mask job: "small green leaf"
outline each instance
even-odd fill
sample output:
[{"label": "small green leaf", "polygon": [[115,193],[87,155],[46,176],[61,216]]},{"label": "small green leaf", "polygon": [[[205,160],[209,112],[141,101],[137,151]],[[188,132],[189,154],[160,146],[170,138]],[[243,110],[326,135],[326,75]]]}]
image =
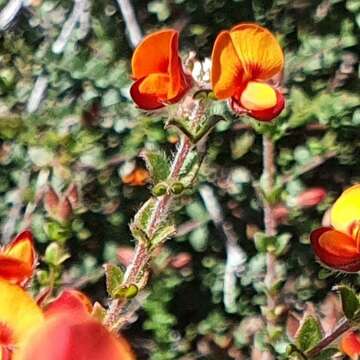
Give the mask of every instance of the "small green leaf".
[{"label": "small green leaf", "polygon": [[122,270],[117,266],[112,264],[105,264],[104,266],[106,278],[106,285],[108,294],[113,298],[116,297],[117,292],[121,286],[123,279],[124,274]]},{"label": "small green leaf", "polygon": [[134,284],[130,284],[129,286],[120,288],[118,289],[117,290],[114,295],[115,298],[125,298],[130,299],[135,297],[138,293],[138,287]]},{"label": "small green leaf", "polygon": [[321,326],[319,322],[315,317],[311,315],[304,316],[304,318],[299,328],[295,337],[296,339],[296,343],[299,349],[304,352],[314,347],[321,340],[323,336],[323,332]]},{"label": "small green leaf", "polygon": [[170,165],[168,160],[164,152],[156,150],[145,150],[141,155],[146,163],[146,165],[150,173],[153,183],[156,184],[167,179],[169,175],[170,171]]},{"label": "small green leaf", "polygon": [[179,178],[181,182],[184,186],[186,188],[190,186],[193,182],[195,179],[200,167],[201,163],[199,157],[196,152],[191,152],[187,157],[182,168],[180,172]]},{"label": "small green leaf", "polygon": [[151,240],[151,247],[153,248],[164,242],[168,239],[174,236],[176,232],[176,228],[174,224],[165,224],[158,229],[153,236]]},{"label": "small green leaf", "polygon": [[152,216],[156,201],[154,198],[150,198],[149,200],[144,203],[135,216],[132,224],[131,227],[134,228],[141,230],[143,233],[147,234],[147,228],[149,223]]},{"label": "small green leaf", "polygon": [[345,285],[341,285],[337,287],[337,290],[339,290],[342,304],[342,308],[345,316],[350,320],[352,320],[356,314],[360,309],[360,303],[357,295],[355,291],[351,288]]},{"label": "small green leaf", "polygon": [[312,360],[331,360],[335,354],[339,352],[337,349],[333,348],[328,348],[323,351],[318,355],[317,356],[312,358]]},{"label": "small green leaf", "polygon": [[53,242],[45,249],[44,261],[49,264],[57,267],[70,258],[70,254],[65,251],[58,243],[54,242]]},{"label": "small green leaf", "polygon": [[255,246],[258,251],[263,253],[267,252],[268,248],[269,245],[273,245],[274,239],[274,238],[269,236],[262,232],[258,232],[254,234],[254,236]]}]

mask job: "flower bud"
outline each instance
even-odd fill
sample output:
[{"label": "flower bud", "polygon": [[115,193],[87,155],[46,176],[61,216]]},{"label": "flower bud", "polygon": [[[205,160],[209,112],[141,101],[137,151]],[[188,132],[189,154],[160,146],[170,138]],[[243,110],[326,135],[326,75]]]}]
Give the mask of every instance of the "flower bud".
[{"label": "flower bud", "polygon": [[323,201],[326,197],[327,193],[325,189],[321,187],[315,187],[306,190],[299,195],[296,199],[296,205],[303,208],[316,206],[317,205]]},{"label": "flower bud", "polygon": [[152,191],[153,195],[157,197],[165,195],[167,191],[167,184],[165,183],[157,183],[159,184],[155,185]]},{"label": "flower bud", "polygon": [[172,193],[177,195],[182,193],[183,192],[185,188],[183,184],[180,182],[176,182],[172,184],[170,190]]}]

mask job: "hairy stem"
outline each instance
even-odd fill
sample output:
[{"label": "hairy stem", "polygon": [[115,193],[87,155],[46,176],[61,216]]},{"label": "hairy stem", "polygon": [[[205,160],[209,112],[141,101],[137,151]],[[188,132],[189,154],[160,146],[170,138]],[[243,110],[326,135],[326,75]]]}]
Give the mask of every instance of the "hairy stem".
[{"label": "hairy stem", "polygon": [[306,353],[306,356],[310,358],[314,357],[318,355],[326,348],[332,343],[336,340],[347,331],[351,328],[351,326],[350,322],[346,318],[342,318],[338,323],[337,327],[335,328],[333,332],[326,336],[314,347]]},{"label": "hairy stem", "polygon": [[[136,246],[133,258],[125,273],[122,286],[126,287],[132,284],[138,284],[146,271],[146,269],[151,258],[151,253],[146,245],[142,242],[138,242]],[[158,198],[157,199],[153,213],[147,231],[149,238],[153,236],[170,213],[171,204],[174,197],[170,192]],[[104,322],[105,326],[114,331],[116,331],[121,327],[122,323],[121,319],[124,309],[128,303],[128,299],[114,299],[111,303]],[[192,148],[191,140],[184,136],[176,154],[172,167],[169,180],[177,180],[184,163]]]}]

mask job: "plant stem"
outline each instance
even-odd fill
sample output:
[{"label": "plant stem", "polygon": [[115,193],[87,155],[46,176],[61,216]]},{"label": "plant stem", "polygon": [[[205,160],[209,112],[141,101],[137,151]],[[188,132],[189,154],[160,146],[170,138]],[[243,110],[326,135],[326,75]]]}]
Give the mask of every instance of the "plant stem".
[{"label": "plant stem", "polygon": [[[125,273],[122,285],[123,287],[127,287],[132,284],[138,284],[141,280],[151,258],[151,253],[146,245],[142,242],[138,242],[136,246],[133,258]],[[169,193],[157,198],[153,213],[149,223],[147,232],[150,239],[154,235],[169,214],[174,195]],[[128,299],[116,299],[112,300],[103,324],[113,331],[118,331],[122,324],[121,320],[124,309],[128,302]],[[192,148],[192,144],[189,138],[183,136],[181,144],[178,149],[175,157],[169,177],[170,182],[178,179],[179,175],[184,163]]]},{"label": "plant stem", "polygon": [[351,324],[350,323],[346,318],[342,318],[339,322],[337,326],[332,333],[331,333],[325,337],[314,347],[306,353],[306,356],[310,358],[314,357],[320,354],[322,350],[323,350],[336,340],[347,331],[351,328]]},{"label": "plant stem", "polygon": [[[271,138],[263,134],[263,176],[265,195],[263,198],[264,208],[264,220],[265,232],[268,236],[272,236],[276,235],[277,231],[276,221],[273,212],[272,204],[268,200],[268,196],[273,191],[275,174],[276,170],[275,165],[274,148],[274,144]],[[266,320],[268,324],[272,325],[276,322],[273,318],[272,313],[275,309],[278,299],[277,295],[273,293],[272,288],[276,280],[276,257],[272,252],[267,252],[266,259],[266,265],[267,267],[264,281],[267,291],[267,313]],[[261,359],[267,359],[273,356],[269,353],[264,353]]]}]

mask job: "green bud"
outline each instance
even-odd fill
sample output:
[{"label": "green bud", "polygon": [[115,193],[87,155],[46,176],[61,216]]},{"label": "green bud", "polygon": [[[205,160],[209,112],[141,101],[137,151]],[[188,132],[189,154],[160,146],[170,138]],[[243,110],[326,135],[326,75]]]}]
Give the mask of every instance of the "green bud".
[{"label": "green bud", "polygon": [[115,298],[124,298],[131,299],[135,297],[138,293],[138,288],[135,284],[131,284],[127,287],[123,287],[117,290],[114,295]]},{"label": "green bud", "polygon": [[155,197],[156,195],[156,197],[165,195],[167,191],[167,187],[168,188],[166,183],[159,183],[153,188],[152,192]]},{"label": "green bud", "polygon": [[174,183],[173,183],[170,189],[172,193],[178,195],[176,194],[181,194],[184,190],[185,189],[184,185],[180,182],[176,182]]}]

